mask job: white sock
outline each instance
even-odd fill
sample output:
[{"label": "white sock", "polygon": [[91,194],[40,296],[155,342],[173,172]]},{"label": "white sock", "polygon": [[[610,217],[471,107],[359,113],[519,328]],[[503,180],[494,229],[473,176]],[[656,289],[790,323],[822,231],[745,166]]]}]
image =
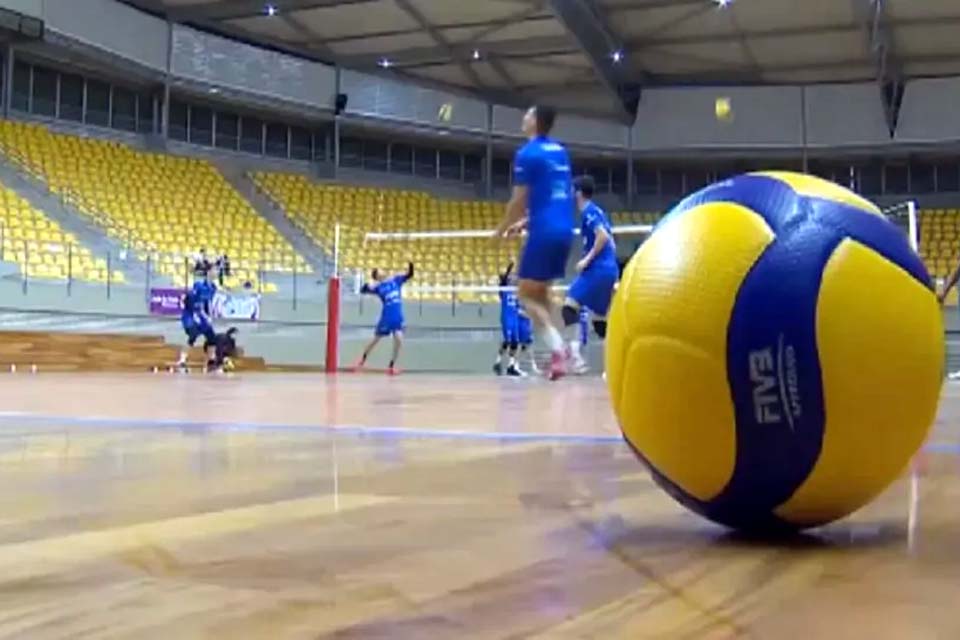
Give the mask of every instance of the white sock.
[{"label": "white sock", "polygon": [[555,353],[564,351],[564,341],[560,332],[554,326],[547,326],[544,330],[544,338],[551,351]]},{"label": "white sock", "polygon": [[516,358],[512,355],[509,359],[509,362],[508,367],[512,368],[516,368],[517,364]]},{"label": "white sock", "polygon": [[580,351],[581,345],[579,339],[572,339],[569,343],[572,359],[577,360],[581,357]]},{"label": "white sock", "polygon": [[182,364],[186,362],[187,360],[187,352],[185,351],[181,351],[180,354],[178,364]]}]

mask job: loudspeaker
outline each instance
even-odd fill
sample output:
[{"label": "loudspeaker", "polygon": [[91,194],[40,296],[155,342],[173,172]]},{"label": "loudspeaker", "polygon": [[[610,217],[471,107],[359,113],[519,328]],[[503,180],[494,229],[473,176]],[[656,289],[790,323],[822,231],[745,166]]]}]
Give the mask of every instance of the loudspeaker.
[{"label": "loudspeaker", "polygon": [[348,101],[348,95],[344,93],[338,93],[335,98],[335,115],[340,115],[346,109]]}]

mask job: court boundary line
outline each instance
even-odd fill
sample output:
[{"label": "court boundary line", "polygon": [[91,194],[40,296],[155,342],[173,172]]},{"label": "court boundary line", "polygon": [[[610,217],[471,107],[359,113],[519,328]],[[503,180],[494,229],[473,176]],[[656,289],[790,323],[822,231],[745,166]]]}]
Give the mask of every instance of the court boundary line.
[{"label": "court boundary line", "polygon": [[304,431],[366,436],[424,438],[459,440],[473,440],[527,442],[535,441],[580,444],[600,444],[623,443],[623,435],[555,434],[536,432],[504,432],[472,431],[460,429],[425,428],[381,426],[304,424],[201,421],[170,419],[126,418],[99,416],[60,416],[32,412],[0,411],[0,426],[12,423],[40,423],[67,426],[80,426],[114,428],[126,427],[152,429],[206,429],[228,431]]}]

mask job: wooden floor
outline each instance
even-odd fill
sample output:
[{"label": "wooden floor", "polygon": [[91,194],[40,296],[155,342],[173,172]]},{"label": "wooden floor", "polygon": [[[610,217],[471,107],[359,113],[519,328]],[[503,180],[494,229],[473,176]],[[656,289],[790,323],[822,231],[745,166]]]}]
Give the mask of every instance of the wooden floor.
[{"label": "wooden floor", "polygon": [[484,378],[248,375],[235,378],[16,374],[0,378],[0,638],[379,638],[429,640],[435,638],[959,638],[960,618],[960,386],[948,385],[934,436],[912,470],[876,503],[850,519],[784,545],[743,540],[684,511],[662,494],[620,441],[599,379],[555,383]]}]

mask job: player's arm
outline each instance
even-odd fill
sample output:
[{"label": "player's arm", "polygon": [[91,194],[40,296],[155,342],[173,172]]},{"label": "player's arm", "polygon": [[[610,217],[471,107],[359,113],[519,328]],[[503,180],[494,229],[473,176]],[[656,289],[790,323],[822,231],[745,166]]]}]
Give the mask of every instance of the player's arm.
[{"label": "player's arm", "polygon": [[494,235],[498,237],[504,237],[513,226],[525,217],[528,207],[528,187],[531,171],[532,158],[521,150],[516,155],[514,161],[514,172],[513,181],[514,185],[511,197],[506,206],[504,216]]},{"label": "player's arm", "polygon": [[363,283],[360,289],[360,293],[370,295],[376,295],[375,289],[370,286],[369,283]]},{"label": "player's arm", "polygon": [[593,222],[595,236],[595,240],[591,249],[577,264],[577,270],[582,271],[586,269],[600,253],[604,248],[612,239],[604,226],[597,221]]},{"label": "player's arm", "polygon": [[510,262],[507,267],[505,271],[499,274],[499,286],[504,287],[508,285],[509,279],[514,267],[514,263]]},{"label": "player's arm", "polygon": [[415,273],[415,267],[412,261],[408,263],[408,267],[407,271],[403,275],[403,281],[405,282],[413,278]]},{"label": "player's arm", "polygon": [[960,262],[958,264],[937,296],[939,302],[943,302],[951,288],[955,286],[960,278]]}]

